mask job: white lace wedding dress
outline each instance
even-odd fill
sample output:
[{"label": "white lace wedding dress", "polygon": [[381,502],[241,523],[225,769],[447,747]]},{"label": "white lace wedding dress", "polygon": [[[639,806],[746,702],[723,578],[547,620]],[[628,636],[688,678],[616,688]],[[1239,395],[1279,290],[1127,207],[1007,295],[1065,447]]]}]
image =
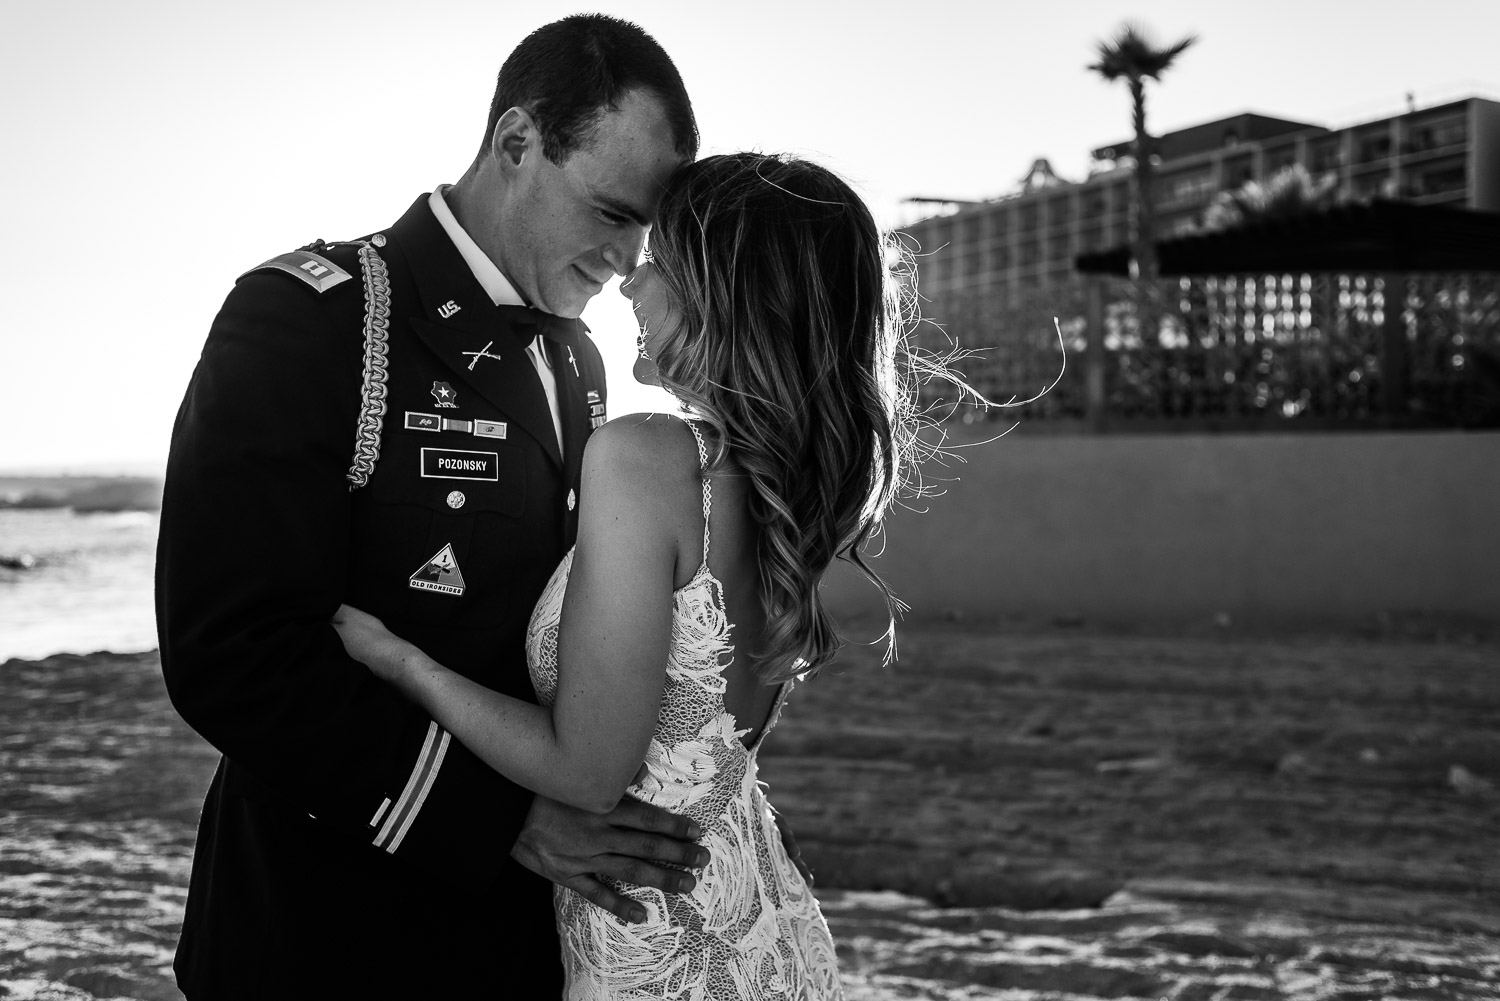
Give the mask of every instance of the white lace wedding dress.
[{"label": "white lace wedding dress", "polygon": [[[704,560],[688,584],[675,592],[671,637],[659,720],[645,759],[646,776],[627,790],[636,798],[696,820],[705,833],[700,843],[713,855],[691,894],[669,894],[629,885],[616,887],[645,906],[649,917],[643,924],[623,924],[573,891],[555,887],[554,904],[566,973],[568,1001],[635,999],[820,1001],[842,998],[832,937],[814,897],[784,850],[757,775],[756,752],[774,723],[791,684],[783,685],[762,733],[748,750],[741,740],[751,729],[739,729],[724,703],[724,668],[733,660],[732,624],[727,620],[721,585],[708,568],[711,483],[703,477]],[[530,620],[527,642],[531,678],[542,704],[550,705],[556,696],[558,627],[573,555],[570,551],[553,575]],[[698,442],[701,469],[706,463],[706,450],[699,429],[688,421]]]}]

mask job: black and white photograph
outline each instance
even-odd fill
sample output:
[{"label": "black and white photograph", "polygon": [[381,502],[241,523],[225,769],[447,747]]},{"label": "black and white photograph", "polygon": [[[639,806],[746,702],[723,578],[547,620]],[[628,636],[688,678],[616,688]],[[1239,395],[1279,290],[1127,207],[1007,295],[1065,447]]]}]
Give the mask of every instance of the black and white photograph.
[{"label": "black and white photograph", "polygon": [[1500,4],[1470,0],[1422,3],[893,3],[492,2],[59,0],[0,5],[0,272],[8,320],[0,331],[0,998],[30,1001],[448,1001],[1500,1001]]}]

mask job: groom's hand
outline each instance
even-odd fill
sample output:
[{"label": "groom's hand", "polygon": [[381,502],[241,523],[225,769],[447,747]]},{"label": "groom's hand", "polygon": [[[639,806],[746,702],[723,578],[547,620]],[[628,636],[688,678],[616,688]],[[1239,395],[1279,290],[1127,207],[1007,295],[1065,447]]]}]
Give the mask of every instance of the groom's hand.
[{"label": "groom's hand", "polygon": [[676,893],[691,891],[696,882],[692,874],[654,864],[660,861],[698,869],[707,864],[709,853],[690,839],[702,836],[695,823],[625,796],[611,812],[600,816],[538,795],[510,855],[520,864],[555,883],[573,889],[598,906],[629,922],[645,921],[646,910],[635,901],[616,893],[599,880],[601,876]]}]

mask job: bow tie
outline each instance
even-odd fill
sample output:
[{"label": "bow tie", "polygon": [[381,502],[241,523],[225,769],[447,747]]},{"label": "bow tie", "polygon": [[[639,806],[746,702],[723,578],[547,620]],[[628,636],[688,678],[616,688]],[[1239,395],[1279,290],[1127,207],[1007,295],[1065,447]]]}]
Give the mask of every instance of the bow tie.
[{"label": "bow tie", "polygon": [[539,334],[550,340],[566,343],[571,339],[575,339],[582,333],[583,325],[580,320],[560,317],[531,307],[503,304],[497,306],[502,319],[513,328],[524,342]]}]

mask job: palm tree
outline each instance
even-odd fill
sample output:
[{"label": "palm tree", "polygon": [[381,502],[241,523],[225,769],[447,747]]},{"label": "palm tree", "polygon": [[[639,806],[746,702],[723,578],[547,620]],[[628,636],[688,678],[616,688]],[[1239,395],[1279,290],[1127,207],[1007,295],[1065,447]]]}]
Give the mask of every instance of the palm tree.
[{"label": "palm tree", "polygon": [[1207,209],[1203,221],[1203,229],[1209,231],[1228,229],[1251,223],[1278,221],[1321,212],[1337,204],[1337,176],[1329,176],[1316,181],[1302,164],[1293,164],[1279,171],[1263,182],[1252,180],[1232,191],[1221,192]]},{"label": "palm tree", "polygon": [[1109,82],[1124,79],[1129,87],[1133,103],[1133,121],[1135,133],[1135,191],[1132,232],[1135,277],[1149,279],[1157,277],[1157,266],[1154,242],[1155,234],[1152,186],[1151,138],[1146,130],[1145,83],[1146,78],[1158,80],[1182,52],[1196,42],[1196,35],[1189,35],[1167,47],[1158,46],[1142,26],[1127,21],[1117,31],[1113,39],[1097,42],[1099,62],[1088,67]]}]

